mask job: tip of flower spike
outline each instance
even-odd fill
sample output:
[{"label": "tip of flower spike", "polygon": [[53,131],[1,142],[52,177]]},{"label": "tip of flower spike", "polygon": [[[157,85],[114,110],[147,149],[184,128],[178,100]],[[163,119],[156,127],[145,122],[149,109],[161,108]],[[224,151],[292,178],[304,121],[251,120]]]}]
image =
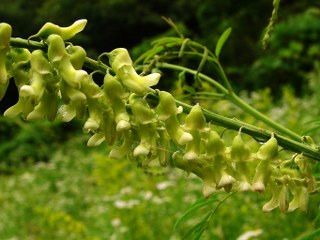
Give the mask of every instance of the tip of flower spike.
[{"label": "tip of flower spike", "polygon": [[72,38],[77,34],[82,31],[85,27],[87,23],[87,19],[82,19],[75,21],[71,26],[67,27],[63,27],[60,29],[66,29],[61,31],[61,36],[63,39],[64,40],[68,40]]}]

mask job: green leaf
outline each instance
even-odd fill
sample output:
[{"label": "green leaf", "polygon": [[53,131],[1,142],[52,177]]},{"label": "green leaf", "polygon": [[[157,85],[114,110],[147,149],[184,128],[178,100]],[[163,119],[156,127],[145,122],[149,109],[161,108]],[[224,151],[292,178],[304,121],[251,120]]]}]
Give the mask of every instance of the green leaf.
[{"label": "green leaf", "polygon": [[320,236],[320,228],[316,229],[316,230],[312,232],[297,238],[296,240],[310,240],[317,239],[314,237]]},{"label": "green leaf", "polygon": [[320,125],[316,126],[315,126],[304,131],[303,134],[304,135],[308,134],[312,132],[314,132],[320,129]]},{"label": "green leaf", "polygon": [[188,230],[186,234],[181,238],[183,239],[187,239],[190,235],[192,236],[192,240],[196,240],[200,239],[201,236],[206,229],[207,229],[209,220],[211,216],[214,213],[211,211],[207,214],[206,214],[204,218],[198,223]]},{"label": "green leaf", "polygon": [[214,196],[208,199],[205,198],[201,198],[194,203],[187,211],[183,213],[181,217],[175,222],[174,228],[175,232],[176,230],[182,222],[183,222],[193,213],[200,208],[215,202],[217,202],[219,201],[216,194]]},{"label": "green leaf", "polygon": [[221,50],[224,44],[228,38],[231,33],[232,29],[233,28],[229,28],[225,30],[218,40],[215,50],[215,54],[217,58],[219,57]]}]

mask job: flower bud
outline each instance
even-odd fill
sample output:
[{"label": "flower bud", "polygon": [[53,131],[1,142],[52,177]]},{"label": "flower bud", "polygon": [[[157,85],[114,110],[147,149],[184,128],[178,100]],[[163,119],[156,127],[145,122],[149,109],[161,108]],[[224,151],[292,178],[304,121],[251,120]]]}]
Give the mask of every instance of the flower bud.
[{"label": "flower bud", "polygon": [[160,73],[152,73],[148,75],[144,76],[139,76],[136,72],[132,65],[132,61],[127,50],[123,48],[117,48],[109,53],[109,61],[112,68],[115,72],[117,76],[124,86],[134,93],[141,95],[145,95],[147,92],[149,87],[157,84],[160,78]]},{"label": "flower bud", "polygon": [[117,75],[125,87],[131,91],[137,94],[141,95],[145,95],[148,91],[150,86],[152,86],[157,85],[160,79],[161,75],[158,73],[152,73],[148,75],[144,76],[142,76],[138,75],[132,66],[124,66],[124,67],[120,69],[117,73]]},{"label": "flower bud", "polygon": [[175,142],[179,145],[184,145],[189,142],[192,141],[193,138],[191,134],[183,130],[178,121],[178,120],[176,116],[172,116],[165,120],[165,125],[168,133],[171,138]]},{"label": "flower bud", "polygon": [[140,125],[148,124],[156,122],[155,115],[155,113],[150,107],[146,101],[146,100],[134,94],[131,94],[129,101],[133,115],[134,115],[134,119],[137,124]]},{"label": "flower bud", "polygon": [[83,69],[82,68],[85,61],[86,56],[86,52],[82,47],[78,46],[70,46],[66,48],[66,50],[70,57],[70,61],[71,61],[73,67],[77,70]]},{"label": "flower bud", "polygon": [[206,120],[201,108],[199,104],[197,104],[193,106],[190,112],[187,116],[185,122],[184,129],[189,130],[194,130],[205,131],[206,129]]},{"label": "flower bud", "polygon": [[174,166],[181,169],[185,171],[189,174],[191,172],[193,173],[202,179],[204,183],[203,189],[203,193],[204,197],[208,197],[213,193],[217,191],[218,191],[216,187],[215,170],[213,165],[204,160],[200,158],[196,161],[191,161],[185,160],[182,153],[180,152],[176,152],[172,155]]},{"label": "flower bud", "polygon": [[306,212],[308,207],[309,199],[309,193],[307,185],[308,184],[304,181],[306,180],[293,180],[290,185],[290,190],[293,196],[293,198],[289,204],[288,211],[288,212],[292,212],[293,211],[296,209],[300,209],[302,211]]},{"label": "flower bud", "polygon": [[274,134],[272,134],[271,138],[265,143],[260,147],[257,153],[257,155],[258,159],[263,160],[271,160],[275,158],[277,156],[278,152],[278,144],[277,140],[274,136]]},{"label": "flower bud", "polygon": [[67,105],[63,104],[63,106],[62,104],[58,110],[58,119],[64,122],[69,122],[76,116],[76,112],[75,108],[71,105]]},{"label": "flower bud", "polygon": [[0,100],[3,98],[6,92],[7,88],[9,84],[9,79],[8,72],[6,64],[7,54],[10,48],[10,41],[12,30],[11,26],[9,24],[5,23],[0,23]]},{"label": "flower bud", "polygon": [[[101,128],[104,133],[107,144],[112,145],[113,145],[116,140],[117,136],[117,126],[123,124],[119,122],[116,126],[116,124],[113,111],[112,110],[107,104],[104,104],[102,107],[102,117]],[[121,129],[128,129],[128,127],[126,126],[121,126]]]},{"label": "flower bud", "polygon": [[48,58],[52,65],[57,68],[62,79],[71,87],[76,89],[80,89],[81,85],[81,82],[83,78],[87,77],[87,72],[83,70],[76,70],[74,66],[72,64],[70,56],[66,51],[65,46],[65,44],[63,40],[59,35],[54,34],[49,36],[47,41],[48,43]]},{"label": "flower bud", "polygon": [[21,48],[11,48],[10,50],[10,54],[13,62],[11,71],[13,76],[16,87],[18,89],[22,88],[20,87],[29,83],[29,76],[30,62],[31,54],[29,50]]},{"label": "flower bud", "polygon": [[31,54],[30,58],[30,62],[32,71],[34,71],[42,75],[48,74],[52,74],[52,69],[50,64],[48,60],[45,55],[45,53],[41,50],[34,50]]},{"label": "flower bud", "polygon": [[103,132],[97,132],[99,133],[95,133],[89,140],[88,139],[87,146],[92,147],[98,146],[105,140],[105,136]]},{"label": "flower bud", "polygon": [[88,99],[87,103],[88,107],[89,116],[83,127],[83,132],[87,133],[92,132],[96,132],[99,130],[102,119],[102,114],[103,110],[100,104],[101,103],[94,99]]},{"label": "flower bud", "polygon": [[30,60],[31,67],[30,72],[30,85],[25,85],[21,86],[20,91],[20,95],[23,97],[30,97],[36,106],[40,101],[46,88],[46,81],[49,75],[52,75],[52,70],[50,64],[44,55],[44,52],[41,50],[36,50],[32,52]]},{"label": "flower bud", "polygon": [[5,52],[9,50],[10,44],[10,40],[12,32],[12,26],[8,24],[3,22],[1,23],[0,24],[0,52],[5,51]]},{"label": "flower bud", "polygon": [[199,157],[201,149],[200,150],[201,144],[201,137],[203,133],[209,130],[206,126],[206,120],[203,114],[201,107],[197,104],[193,106],[191,110],[187,116],[185,121],[185,125],[182,127],[186,130],[191,134],[193,139],[186,144],[186,153],[185,153],[183,158],[186,160],[197,160]]},{"label": "flower bud", "polygon": [[29,37],[29,39],[34,38],[39,38],[44,40],[48,38],[50,35],[55,34],[60,36],[64,40],[68,40],[72,38],[78,33],[82,31],[87,23],[87,19],[81,19],[76,21],[71,25],[67,27],[61,27],[57,25],[50,22],[44,24],[44,26],[40,29],[38,33]]},{"label": "flower bud", "polygon": [[263,160],[261,160],[257,166],[255,172],[253,180],[252,187],[254,191],[261,192],[265,191],[266,187],[269,181],[271,173],[271,168],[272,168],[269,161]]},{"label": "flower bud", "polygon": [[140,141],[139,145],[135,148],[133,154],[135,157],[144,156],[151,154],[156,151],[157,147],[157,140],[159,137],[153,125],[151,124],[146,124],[144,125],[139,125],[138,128],[137,133],[138,133],[140,137]]},{"label": "flower bud", "polygon": [[59,63],[65,56],[66,55],[65,44],[61,36],[54,34],[53,34],[49,36],[47,40],[48,46],[48,58],[51,63],[55,66],[55,65],[59,65]]},{"label": "flower bud", "polygon": [[121,83],[116,79],[118,78],[114,77],[108,73],[105,75],[104,82],[104,87],[103,89],[106,94],[109,98],[110,99],[112,108],[114,113],[114,117],[117,125],[117,131],[120,132],[124,130],[128,130],[131,126],[130,121],[130,117],[126,109],[125,102],[126,101],[122,98],[126,96],[126,94]]},{"label": "flower bud", "polygon": [[116,78],[118,77],[112,76],[109,72],[105,75],[104,80],[103,89],[106,94],[111,100],[111,101],[116,98],[126,98],[128,95],[125,91],[122,85],[118,79]]},{"label": "flower bud", "polygon": [[217,187],[219,188],[223,188],[226,190],[224,191],[230,192],[235,182],[235,178],[231,175],[231,169],[227,162],[227,157],[225,153],[223,154],[214,156],[213,161],[213,166],[214,172],[213,176],[215,177],[215,182],[217,183]]},{"label": "flower bud", "polygon": [[117,159],[121,159],[132,151],[132,146],[134,142],[133,139],[132,133],[130,130],[122,133],[123,135],[123,142],[121,146],[112,147],[114,148],[110,151],[109,156],[111,158]]},{"label": "flower bud", "polygon": [[76,116],[80,118],[83,118],[86,112],[87,104],[87,99],[85,95],[80,91],[71,87],[67,84],[63,83],[61,83],[60,88],[61,94],[63,99],[65,103],[71,105],[74,109],[76,113]]},{"label": "flower bud", "polygon": [[235,165],[235,173],[236,171],[238,182],[239,180],[238,186],[238,190],[241,191],[246,191],[251,190],[251,186],[249,182],[249,177],[250,173],[249,168],[247,162],[249,161],[251,152],[249,148],[244,142],[241,137],[240,132],[233,140],[231,148],[231,159],[234,161]]},{"label": "flower bud", "polygon": [[239,162],[245,162],[249,160],[251,152],[250,148],[245,144],[240,134],[240,132],[237,136],[234,137],[231,148],[231,157],[234,161]]},{"label": "flower bud", "polygon": [[60,63],[59,67],[58,68],[61,78],[71,87],[76,89],[80,89],[81,85],[81,82],[83,82],[83,79],[87,78],[88,74],[85,70],[75,70],[70,61],[70,59],[64,58],[63,59]]},{"label": "flower bud", "polygon": [[167,119],[172,116],[176,116],[178,114],[182,112],[182,107],[178,108],[177,107],[174,99],[172,95],[169,93],[165,91],[160,91],[158,92],[159,98],[159,103],[157,107],[156,108],[156,112],[160,121],[163,121]]},{"label": "flower bud", "polygon": [[41,100],[37,106],[35,106],[34,110],[28,114],[27,119],[28,120],[36,120],[45,119],[45,118],[52,122],[55,120],[57,114],[58,104],[58,100],[56,94],[53,92],[45,91]]},{"label": "flower bud", "polygon": [[157,144],[158,148],[157,149],[157,153],[160,165],[164,167],[166,167],[170,158],[170,138],[166,130],[164,129],[158,129],[157,131],[159,135],[159,137],[157,140]]},{"label": "flower bud", "polygon": [[223,140],[216,131],[212,130],[208,133],[208,137],[205,141],[205,146],[206,156],[208,157],[212,157],[218,155],[224,154],[224,153],[226,149],[225,144]]},{"label": "flower bud", "polygon": [[116,49],[115,49],[108,54],[109,60],[109,62],[113,70],[116,72],[118,71],[125,66],[132,66],[133,64],[133,63],[127,50],[128,49],[122,48],[118,48]]},{"label": "flower bud", "polygon": [[224,188],[226,192],[230,192],[234,183],[236,182],[235,178],[228,174],[227,172],[223,171],[222,170],[222,175],[220,180],[217,185],[219,188],[222,187]]},{"label": "flower bud", "polygon": [[278,183],[280,184],[274,183],[270,188],[272,192],[272,197],[270,201],[265,204],[264,205],[262,210],[265,212],[269,212],[278,207],[282,212],[286,212],[288,208],[288,197],[287,186],[286,184]]},{"label": "flower bud", "polygon": [[91,98],[91,99],[96,98],[96,99],[101,97],[103,95],[103,91],[102,90],[94,81],[91,76],[87,75],[87,76],[81,79],[81,86],[80,90],[85,94],[88,99]]}]

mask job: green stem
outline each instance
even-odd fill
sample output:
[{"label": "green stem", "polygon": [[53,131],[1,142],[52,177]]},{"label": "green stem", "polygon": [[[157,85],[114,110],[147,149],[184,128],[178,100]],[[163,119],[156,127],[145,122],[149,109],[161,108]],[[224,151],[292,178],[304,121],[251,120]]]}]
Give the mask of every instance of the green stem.
[{"label": "green stem", "polygon": [[[45,43],[31,40],[28,40],[20,38],[16,38],[12,37],[10,41],[10,45],[13,47],[22,48],[26,48],[31,50],[40,49],[45,50],[47,49],[47,45]],[[102,63],[100,63],[97,61],[88,57],[86,57],[85,62],[85,66],[92,70],[100,70],[98,71],[106,72],[107,68],[107,66]]]},{"label": "green stem", "polygon": [[[262,141],[267,141],[271,136],[273,132],[248,124],[244,123],[240,121],[231,119],[212,112],[205,109],[202,110],[208,122],[210,122],[228,129],[232,129],[238,131],[241,127],[241,132],[245,133],[253,137]],[[320,153],[319,149],[316,149],[306,144],[300,142],[300,137],[298,141],[293,140],[278,134],[274,135],[280,145],[286,150],[292,151],[298,153],[303,153],[304,155],[314,159],[320,162]],[[192,106],[183,102],[176,100],[177,105],[183,106],[184,112],[189,113],[192,107]]]},{"label": "green stem", "polygon": [[216,88],[222,93],[225,95],[228,95],[229,93],[227,89],[222,85],[213,79],[201,73],[199,73],[195,70],[189,69],[189,68],[178,65],[167,63],[166,63],[160,62],[162,63],[157,63],[156,66],[160,68],[165,68],[170,69],[187,72],[193,75],[199,74],[198,75],[199,77],[211,84]]},{"label": "green stem", "polygon": [[16,38],[12,37],[10,41],[10,45],[13,47],[22,48],[27,48],[31,50],[39,49],[43,49],[43,50],[47,48],[47,47],[44,43],[31,40],[28,40],[20,38]]},{"label": "green stem", "polygon": [[229,99],[234,103],[245,111],[249,113],[253,116],[262,121],[266,124],[279,132],[288,136],[294,140],[299,141],[301,141],[301,136],[280,124],[277,123],[268,117],[246,103],[240,98],[236,95],[235,94],[231,94]]},{"label": "green stem", "polygon": [[[165,68],[172,69],[180,71],[184,71],[194,75],[198,74],[200,78],[214,86],[218,90],[222,93],[233,103],[237,106],[245,111],[274,129],[280,133],[284,134],[297,141],[302,140],[300,135],[281,125],[274,121],[246,103],[240,98],[232,91],[231,92],[222,85],[215,80],[202,73],[197,73],[197,71],[181,66],[173,64],[165,63],[157,63],[157,67],[161,68]],[[224,82],[229,82],[224,76]],[[223,73],[222,76],[223,78]]]}]

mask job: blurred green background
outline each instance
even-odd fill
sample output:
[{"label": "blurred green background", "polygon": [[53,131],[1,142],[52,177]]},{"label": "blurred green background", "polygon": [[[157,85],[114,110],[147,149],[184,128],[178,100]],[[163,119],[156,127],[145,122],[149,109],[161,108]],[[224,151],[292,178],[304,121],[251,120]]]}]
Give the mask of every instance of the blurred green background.
[{"label": "blurred green background", "polygon": [[[172,30],[160,16],[171,18],[183,31],[185,35],[213,49],[220,34],[228,27],[232,27],[233,31],[221,54],[221,61],[232,84],[243,99],[278,122],[302,134],[307,130],[316,141],[320,142],[319,131],[312,130],[315,122],[307,123],[320,117],[320,1],[281,0],[279,19],[266,50],[262,49],[260,41],[272,10],[272,0],[229,0],[177,0],[173,1],[119,0],[84,1],[76,0],[2,0],[0,4],[0,21],[10,23],[13,28],[13,36],[26,38],[37,32],[44,23],[50,21],[65,27],[80,18],[88,19],[87,28],[72,41],[83,46],[87,51],[89,56],[95,58],[101,53],[120,47],[128,48],[134,58],[148,48],[151,40],[159,36],[172,35]],[[86,142],[89,137],[81,132],[83,122],[77,119],[71,123],[25,122],[20,119],[10,119],[0,118],[0,239],[166,239],[180,239],[183,234],[206,214],[213,206],[201,210],[175,232],[173,228],[174,223],[191,204],[201,197],[202,184],[200,180],[175,169],[144,171],[125,159],[118,161],[108,159],[108,146],[87,149]],[[284,215],[277,210],[268,214],[262,213],[261,207],[270,196],[254,194],[237,194],[225,202],[215,214],[208,230],[202,239],[235,239],[249,231],[261,232],[257,239],[295,239],[320,227],[319,196],[311,196],[309,210],[306,214],[298,211]],[[216,112],[258,125],[256,121],[225,101],[208,100],[204,104]],[[3,101],[1,111],[15,102],[14,92],[9,92]],[[320,167],[315,165],[315,175]]]}]

